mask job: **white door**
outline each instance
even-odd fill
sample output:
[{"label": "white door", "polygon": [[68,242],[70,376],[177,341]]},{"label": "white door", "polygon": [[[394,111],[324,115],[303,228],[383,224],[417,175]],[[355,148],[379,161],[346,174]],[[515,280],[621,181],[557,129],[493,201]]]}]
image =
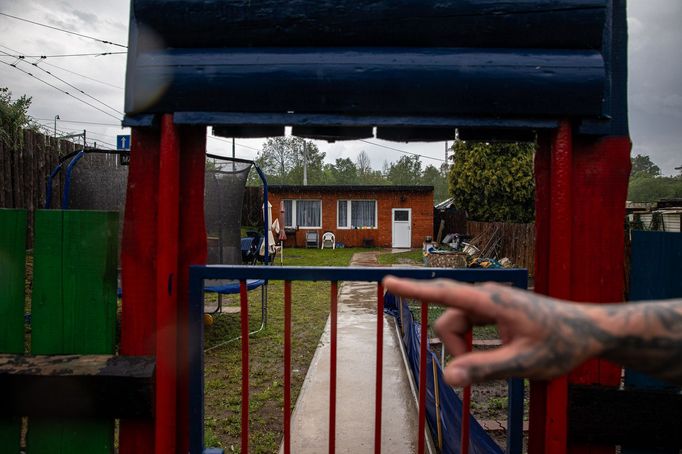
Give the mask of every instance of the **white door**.
[{"label": "white door", "polygon": [[405,209],[401,208],[399,209],[392,209],[392,247],[397,248],[411,248],[411,209]]}]

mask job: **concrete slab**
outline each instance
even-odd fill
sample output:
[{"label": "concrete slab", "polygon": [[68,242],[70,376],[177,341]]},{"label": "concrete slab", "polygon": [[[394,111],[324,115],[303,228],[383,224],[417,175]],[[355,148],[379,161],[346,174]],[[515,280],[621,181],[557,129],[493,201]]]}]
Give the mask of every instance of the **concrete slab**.
[{"label": "concrete slab", "polygon": [[[376,328],[376,284],[345,282],[340,287],[338,321],[337,418],[336,427],[337,453],[370,453],[374,448]],[[384,348],[382,410],[382,452],[416,453],[417,437],[417,410],[410,388],[409,381],[400,352],[397,335],[382,314],[384,326]],[[326,452],[328,448],[329,404],[330,328],[328,321],[305,380],[292,419],[292,452],[304,454]],[[353,263],[363,262],[365,266],[372,262],[369,254],[362,253]]]}]

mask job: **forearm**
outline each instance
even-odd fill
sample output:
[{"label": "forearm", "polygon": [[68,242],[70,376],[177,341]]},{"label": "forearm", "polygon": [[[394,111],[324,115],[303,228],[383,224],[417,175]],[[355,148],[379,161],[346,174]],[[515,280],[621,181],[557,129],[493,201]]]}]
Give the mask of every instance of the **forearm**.
[{"label": "forearm", "polygon": [[622,365],[674,383],[682,383],[682,300],[663,301],[621,304],[595,307],[592,312],[596,323],[606,334],[600,341],[600,356]]}]

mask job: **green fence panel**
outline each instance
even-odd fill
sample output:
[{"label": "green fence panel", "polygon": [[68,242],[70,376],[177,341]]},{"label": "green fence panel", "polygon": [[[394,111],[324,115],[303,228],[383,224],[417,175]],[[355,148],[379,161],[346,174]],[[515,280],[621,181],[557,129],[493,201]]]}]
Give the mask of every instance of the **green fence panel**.
[{"label": "green fence panel", "polygon": [[[24,324],[25,280],[27,217],[27,211],[19,209],[0,209],[0,353],[22,354],[24,350]],[[0,418],[0,453],[14,454],[20,451],[20,442],[21,422],[20,418]]]},{"label": "green fence panel", "polygon": [[[113,354],[115,347],[116,303],[118,247],[118,212],[62,210],[38,210],[35,216],[34,274],[32,308],[32,354]],[[31,417],[28,432],[28,449],[31,454],[54,453],[113,453],[114,424],[112,420],[81,420],[59,421]]]}]

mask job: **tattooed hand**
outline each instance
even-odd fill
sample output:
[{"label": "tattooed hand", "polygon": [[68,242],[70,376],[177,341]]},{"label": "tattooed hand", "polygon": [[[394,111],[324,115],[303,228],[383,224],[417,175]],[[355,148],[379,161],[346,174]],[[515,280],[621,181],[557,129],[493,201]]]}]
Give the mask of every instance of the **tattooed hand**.
[{"label": "tattooed hand", "polygon": [[[682,300],[675,301],[619,305],[574,304],[549,298],[536,294],[493,283],[475,286],[447,280],[417,281],[387,277],[383,282],[385,289],[393,294],[445,306],[447,310],[436,322],[434,327],[446,348],[454,357],[444,370],[445,381],[455,386],[462,386],[481,381],[515,376],[536,379],[545,379],[566,373],[587,359],[598,355],[671,381],[682,382]],[[465,334],[472,326],[496,324],[504,346],[490,351],[466,353]]]}]

